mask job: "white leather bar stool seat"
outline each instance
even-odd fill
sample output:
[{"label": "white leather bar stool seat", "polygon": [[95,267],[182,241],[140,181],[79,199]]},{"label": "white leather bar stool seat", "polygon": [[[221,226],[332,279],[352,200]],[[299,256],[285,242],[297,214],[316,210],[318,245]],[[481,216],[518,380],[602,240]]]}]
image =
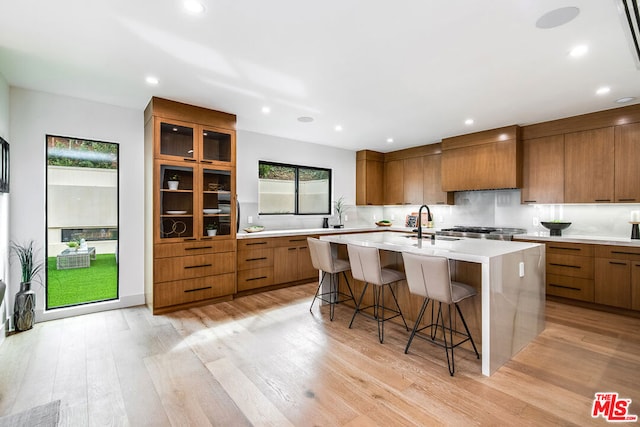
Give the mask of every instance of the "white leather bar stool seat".
[{"label": "white leather bar stool seat", "polygon": [[[355,299],[347,277],[345,272],[350,270],[350,263],[346,260],[340,259],[333,255],[330,243],[315,238],[307,237],[313,267],[323,272],[321,278],[310,308],[310,312],[317,298],[330,305],[330,320],[332,321],[334,317],[334,309],[335,305],[345,301],[351,300],[355,303]],[[339,286],[339,272],[343,274],[349,294],[340,291]],[[322,284],[323,284],[326,273],[330,274],[329,289],[322,293]]]},{"label": "white leather bar stool seat", "polygon": [[[458,303],[463,300],[476,295],[476,290],[469,285],[451,280],[449,264],[449,260],[445,257],[402,253],[408,286],[411,294],[422,296],[424,300],[405,349],[406,355],[415,336],[428,340],[435,344],[445,348],[450,376],[453,376],[455,371],[454,349],[465,342],[470,341],[478,359],[479,355],[476,347]],[[453,329],[451,320],[455,313],[450,309],[453,304],[465,328],[465,332],[458,331]],[[426,309],[431,301],[431,324],[420,327]],[[442,307],[443,303],[448,309],[448,326],[446,326]],[[434,323],[434,306],[438,301],[438,310],[437,317]],[[453,333],[464,338],[454,344]],[[431,329],[428,337],[419,333],[427,328]],[[442,332],[442,342],[436,339],[440,327]],[[447,331],[450,337],[447,341]]]},{"label": "white leather bar stool seat", "polygon": [[[364,282],[365,284],[350,323],[349,328],[351,328],[357,314],[368,315],[362,311],[373,307],[373,318],[377,321],[379,340],[381,344],[384,340],[384,322],[400,316],[408,332],[408,327],[404,318],[393,289],[392,284],[405,279],[405,274],[401,271],[381,267],[379,252],[378,248],[348,244],[347,246],[351,268],[353,278]],[[369,284],[376,286],[373,293],[373,304],[363,308],[361,306],[364,296]],[[384,292],[385,287],[389,288],[396,306],[395,310],[385,306],[384,301]],[[385,318],[385,311],[391,311],[393,315]]]}]

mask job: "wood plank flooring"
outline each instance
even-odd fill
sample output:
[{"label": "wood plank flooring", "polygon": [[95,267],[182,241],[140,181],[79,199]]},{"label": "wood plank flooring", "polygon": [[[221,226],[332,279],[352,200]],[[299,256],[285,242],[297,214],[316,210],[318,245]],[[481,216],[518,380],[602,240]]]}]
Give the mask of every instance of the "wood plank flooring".
[{"label": "wood plank flooring", "polygon": [[456,353],[456,376],[449,377],[443,350],[422,340],[415,340],[408,355],[403,352],[409,334],[400,325],[390,324],[385,328],[385,344],[379,344],[375,322],[358,316],[352,329],[347,328],[353,309],[338,305],[333,323],[328,320],[328,307],[315,306],[312,314],[309,310],[315,283],[240,298],[236,300],[155,317],[143,306],[36,324],[33,330],[9,336],[0,348],[0,415],[11,414],[61,398],[61,426],[249,426],[290,426],[541,425],[607,425],[605,419],[590,417],[595,392],[618,392],[621,398],[631,398],[630,414],[640,415],[640,320],[547,301],[546,331],[491,377],[482,377],[479,360],[465,348]]}]

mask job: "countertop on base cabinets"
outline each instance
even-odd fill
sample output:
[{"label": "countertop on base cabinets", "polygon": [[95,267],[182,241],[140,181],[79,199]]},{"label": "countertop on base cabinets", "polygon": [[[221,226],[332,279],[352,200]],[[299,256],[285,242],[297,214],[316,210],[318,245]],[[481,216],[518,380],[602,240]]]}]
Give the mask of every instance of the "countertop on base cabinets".
[{"label": "countertop on base cabinets", "polygon": [[548,232],[536,232],[532,233],[515,235],[513,240],[533,240],[543,242],[555,242],[576,243],[593,244],[619,246],[627,246],[640,247],[640,240],[620,237],[595,236],[583,235],[574,235],[550,236]]},{"label": "countertop on base cabinets", "polygon": [[[241,231],[237,233],[237,239],[276,237],[281,237],[312,234],[323,235],[351,233],[358,233],[384,231],[389,231],[411,233],[413,228],[409,227],[391,226],[377,226],[374,225],[370,226],[353,227],[337,228],[317,228],[295,229],[268,229],[258,232],[249,233]],[[423,234],[435,234],[436,228],[430,229],[423,229]]]}]

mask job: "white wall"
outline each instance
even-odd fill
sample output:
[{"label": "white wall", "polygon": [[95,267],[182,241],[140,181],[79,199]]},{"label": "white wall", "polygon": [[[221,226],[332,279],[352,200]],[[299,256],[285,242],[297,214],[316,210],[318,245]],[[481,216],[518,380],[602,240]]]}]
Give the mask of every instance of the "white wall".
[{"label": "white wall", "polygon": [[[0,193],[0,278],[3,282],[8,283],[9,273],[9,193]],[[0,135],[6,140],[11,143],[9,132],[9,86],[4,78],[0,73]],[[3,342],[6,334],[5,329],[8,311],[9,291],[8,288],[3,302],[0,299],[0,344]]]},{"label": "white wall", "polygon": [[344,195],[345,204],[355,206],[355,168],[356,164],[354,151],[297,141],[246,131],[238,130],[237,135],[237,187],[238,197],[241,207],[240,229],[247,227],[247,216],[253,216],[254,224],[258,224],[275,229],[318,228],[322,226],[323,215],[299,216],[292,215],[258,216],[258,160],[332,169],[332,180],[334,201]]},{"label": "white wall", "polygon": [[[37,308],[36,317],[38,321],[100,310],[104,310],[144,303],[143,280],[143,264],[144,242],[143,236],[144,206],[143,111],[123,108],[62,96],[16,88],[10,88],[11,167],[11,240],[22,241],[35,239],[39,248],[43,248],[45,244],[45,207],[46,135],[49,134],[120,143],[120,191],[119,273],[120,299],[115,301],[48,311],[44,312],[44,289],[35,285],[37,293]],[[10,278],[11,294],[15,293],[19,285],[18,267],[12,265]]]}]

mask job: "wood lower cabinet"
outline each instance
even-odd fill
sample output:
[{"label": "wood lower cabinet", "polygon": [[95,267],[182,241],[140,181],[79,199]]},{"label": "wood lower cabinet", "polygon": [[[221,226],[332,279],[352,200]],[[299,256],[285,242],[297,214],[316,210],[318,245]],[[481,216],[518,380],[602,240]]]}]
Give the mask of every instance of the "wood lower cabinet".
[{"label": "wood lower cabinet", "polygon": [[523,187],[521,193],[521,203],[564,203],[564,135],[554,135],[547,137],[539,138],[523,141]]},{"label": "wood lower cabinet", "polygon": [[546,293],[550,295],[590,302],[594,302],[594,266],[593,262],[594,250],[593,245],[572,243],[548,242],[546,246]]},{"label": "wood lower cabinet", "polygon": [[640,267],[640,248],[633,247],[613,246],[602,245],[597,247],[596,256],[595,299],[596,303],[628,309],[640,309],[638,290],[638,286]]},{"label": "wood lower cabinet", "polygon": [[568,133],[564,135],[565,145],[565,170],[564,203],[608,203],[614,201],[614,126],[598,129]]},{"label": "wood lower cabinet", "polygon": [[297,282],[308,279],[315,279],[318,273],[312,264],[307,241],[307,235],[300,236],[239,239],[238,244],[237,267],[237,288],[238,292],[248,291],[278,285]]},{"label": "wood lower cabinet", "polygon": [[307,241],[307,236],[297,236],[276,238],[274,253],[274,281],[279,284],[283,283],[294,282],[317,277],[318,271],[313,267]]},{"label": "wood lower cabinet", "polygon": [[274,274],[274,238],[253,238],[249,239],[243,239],[238,241],[237,267],[237,290],[240,292],[270,286],[275,283]]}]

